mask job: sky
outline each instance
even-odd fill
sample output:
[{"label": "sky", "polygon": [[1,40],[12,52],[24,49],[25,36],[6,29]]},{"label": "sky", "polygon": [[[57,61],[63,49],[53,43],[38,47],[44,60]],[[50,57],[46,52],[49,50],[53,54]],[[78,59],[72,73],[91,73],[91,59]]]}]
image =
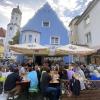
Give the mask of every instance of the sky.
[{"label": "sky", "polygon": [[75,16],[79,15],[83,14],[82,13],[86,8],[89,3],[90,2],[93,0],[0,0],[0,27],[2,27],[6,29],[7,29],[7,25],[10,21],[11,16],[11,12],[13,8],[17,7],[18,4],[22,12],[22,16],[21,27],[22,27],[27,23],[30,18],[34,16],[35,12],[47,2],[50,4],[53,9],[57,14],[58,16],[64,24],[66,28],[67,27],[68,28],[69,23]]}]

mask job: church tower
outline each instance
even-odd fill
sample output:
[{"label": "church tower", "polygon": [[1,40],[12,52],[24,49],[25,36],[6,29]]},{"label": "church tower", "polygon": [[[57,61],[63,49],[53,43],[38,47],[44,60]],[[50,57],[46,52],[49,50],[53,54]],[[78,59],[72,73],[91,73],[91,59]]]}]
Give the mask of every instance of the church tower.
[{"label": "church tower", "polygon": [[12,54],[9,48],[9,41],[11,41],[14,36],[15,36],[17,31],[20,30],[21,21],[22,17],[22,13],[20,9],[19,10],[19,6],[15,7],[17,8],[13,8],[11,15],[10,23],[7,25],[7,31],[5,41],[5,58],[7,58],[11,57]]}]

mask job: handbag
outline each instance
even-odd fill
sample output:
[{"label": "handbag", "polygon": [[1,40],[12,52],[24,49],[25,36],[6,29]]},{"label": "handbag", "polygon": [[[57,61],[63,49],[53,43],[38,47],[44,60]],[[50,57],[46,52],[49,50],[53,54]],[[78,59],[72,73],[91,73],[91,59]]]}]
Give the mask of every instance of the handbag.
[{"label": "handbag", "polygon": [[72,96],[72,91],[71,90],[67,90],[67,96],[70,97]]}]

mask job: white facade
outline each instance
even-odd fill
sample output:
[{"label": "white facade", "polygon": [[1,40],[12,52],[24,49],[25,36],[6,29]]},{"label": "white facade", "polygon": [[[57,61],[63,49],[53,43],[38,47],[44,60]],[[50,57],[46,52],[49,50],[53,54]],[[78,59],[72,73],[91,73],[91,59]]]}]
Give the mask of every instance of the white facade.
[{"label": "white facade", "polygon": [[27,31],[22,31],[21,34],[22,34],[22,38],[21,43],[40,43],[40,33],[35,31],[25,30]]},{"label": "white facade", "polygon": [[81,22],[79,23],[78,23],[77,27],[77,31],[79,39],[79,43],[81,44],[88,45],[90,47],[96,47],[100,46],[100,12],[99,14],[100,10],[100,1],[98,0],[98,2],[93,6],[95,7],[91,8],[91,10],[87,13],[86,14],[83,18]]},{"label": "white facade", "polygon": [[20,14],[16,12],[12,12],[10,23],[16,24],[20,26],[21,22],[21,14]]},{"label": "white facade", "polygon": [[70,29],[69,37],[70,39],[70,43],[74,44],[78,44],[79,41],[77,31],[77,25],[75,25],[76,21],[78,20],[79,16],[76,16],[70,23],[69,25]]},{"label": "white facade", "polygon": [[[100,10],[100,0],[93,0],[89,5],[85,11],[83,13],[78,19],[75,24],[75,20],[77,19],[72,20],[72,21],[69,26],[70,26],[70,29],[74,35],[72,35],[74,38],[77,37],[77,44],[85,45],[89,45],[87,46],[94,48],[100,47],[100,12],[99,14]],[[75,44],[75,39],[74,42]]]},{"label": "white facade", "polygon": [[100,1],[98,0],[99,1],[95,7],[93,9],[90,14],[91,18],[91,27],[90,25],[92,36],[92,45],[93,47],[100,46],[100,12],[99,14],[100,8]]},{"label": "white facade", "polygon": [[[100,12],[99,14],[100,10],[100,0],[93,0],[88,6],[86,10],[85,10],[81,16],[80,15],[76,21],[76,19],[77,17],[72,20],[69,25],[71,33],[74,33],[70,35],[72,36],[70,37],[71,41],[73,41],[74,44],[86,45],[90,47],[90,48],[99,49],[100,49]],[[97,63],[99,62],[95,58],[99,58],[100,61],[100,57],[97,55],[97,57],[94,53],[91,58],[95,59],[95,61],[94,59],[95,63]],[[85,59],[84,60],[85,62]],[[92,59],[91,60],[92,62]],[[100,62],[99,63],[100,64]]]},{"label": "white facade", "polygon": [[13,8],[11,15],[10,23],[7,25],[7,33],[6,34],[4,48],[5,46],[5,58],[6,58],[10,57],[11,59],[12,53],[9,48],[9,41],[11,41],[14,36],[15,36],[17,31],[20,30],[21,18],[22,13],[21,12],[19,8],[19,5],[17,8]]}]

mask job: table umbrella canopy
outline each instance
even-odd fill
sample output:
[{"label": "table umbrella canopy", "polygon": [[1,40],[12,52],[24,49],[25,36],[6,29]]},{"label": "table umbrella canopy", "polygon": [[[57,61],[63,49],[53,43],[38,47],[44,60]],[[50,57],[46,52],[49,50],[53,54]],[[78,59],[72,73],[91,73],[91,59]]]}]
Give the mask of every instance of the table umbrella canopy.
[{"label": "table umbrella canopy", "polygon": [[37,55],[48,55],[49,51],[49,48],[45,46],[39,45],[41,44],[33,43],[26,43],[24,44],[20,44],[10,45],[10,49],[14,51],[22,54],[25,54],[34,55],[32,54]]},{"label": "table umbrella canopy", "polygon": [[96,50],[88,48],[88,47],[81,46],[69,44],[68,45],[62,46],[57,48],[56,50],[56,54],[61,55],[59,54],[63,55],[61,54],[68,55],[68,54],[75,55],[88,55],[93,53],[97,51]]}]

